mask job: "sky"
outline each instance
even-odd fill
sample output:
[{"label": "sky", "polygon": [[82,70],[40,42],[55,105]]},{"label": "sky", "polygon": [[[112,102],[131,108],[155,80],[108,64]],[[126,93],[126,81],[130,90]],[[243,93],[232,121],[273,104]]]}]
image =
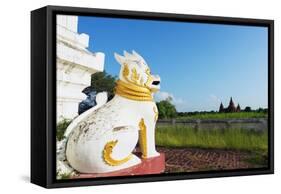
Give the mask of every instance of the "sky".
[{"label": "sky", "polygon": [[79,16],[78,21],[78,33],[87,33],[90,37],[88,49],[93,52],[101,52],[105,53],[105,62],[104,66],[107,73],[118,76],[120,70],[120,66],[114,58],[114,51],[122,55],[124,50],[130,52],[134,50],[141,54],[150,67],[152,74],[158,74],[161,78],[161,90],[155,94],[155,101],[165,100],[169,95],[173,99],[172,103],[176,106],[177,111],[185,112],[196,111],[208,111],[212,110],[217,111],[221,102],[227,107],[230,97],[232,97],[236,106],[238,102],[242,109],[249,105],[253,110],[260,107],[267,108],[268,94],[268,90],[267,86],[268,80],[268,44],[267,42],[268,32],[266,27],[231,25],[166,21],[93,17]]}]

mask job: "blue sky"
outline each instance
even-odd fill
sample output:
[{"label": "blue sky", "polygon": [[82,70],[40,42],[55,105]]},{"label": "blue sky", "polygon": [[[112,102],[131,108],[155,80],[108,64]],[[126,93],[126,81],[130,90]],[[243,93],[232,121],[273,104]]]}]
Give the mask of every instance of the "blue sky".
[{"label": "blue sky", "polygon": [[78,29],[79,33],[87,33],[90,37],[89,50],[96,52],[101,52],[105,53],[105,70],[112,75],[119,75],[120,65],[115,60],[113,54],[115,52],[122,54],[124,50],[130,51],[134,50],[142,55],[150,67],[153,74],[158,74],[161,78],[161,90],[154,98],[159,101],[169,96],[173,96],[173,101],[178,111],[199,111],[218,110],[220,102],[223,102],[225,106],[228,105],[229,99],[232,96],[235,103],[239,102],[241,107],[250,106],[254,109],[260,107],[267,107],[267,68],[268,64],[267,59],[267,28],[261,27],[191,23],[159,21],[128,19],[107,18],[97,17],[83,17],[78,18]]}]

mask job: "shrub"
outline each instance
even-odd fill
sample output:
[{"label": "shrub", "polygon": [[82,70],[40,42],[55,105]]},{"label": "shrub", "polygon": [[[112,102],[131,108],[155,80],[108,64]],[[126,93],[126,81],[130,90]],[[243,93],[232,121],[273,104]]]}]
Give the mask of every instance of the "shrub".
[{"label": "shrub", "polygon": [[69,125],[71,122],[71,120],[69,119],[64,119],[58,123],[57,126],[56,136],[59,141],[63,139],[64,138],[64,134],[66,129]]},{"label": "shrub", "polygon": [[175,106],[169,101],[171,100],[163,100],[161,101],[156,103],[158,110],[159,114],[159,118],[161,119],[166,118],[175,118],[177,114],[177,112]]}]

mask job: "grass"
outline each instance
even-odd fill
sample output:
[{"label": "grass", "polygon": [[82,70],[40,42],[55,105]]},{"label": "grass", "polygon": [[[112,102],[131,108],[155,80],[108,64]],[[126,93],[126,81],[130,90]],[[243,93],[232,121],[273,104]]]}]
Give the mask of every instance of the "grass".
[{"label": "grass", "polygon": [[173,147],[188,147],[203,148],[226,149],[230,149],[251,151],[258,150],[263,152],[267,151],[268,139],[267,132],[259,132],[251,131],[240,129],[233,129],[221,130],[217,129],[211,130],[198,130],[182,126],[158,126],[156,130],[156,143],[158,146]]},{"label": "grass", "polygon": [[72,121],[68,119],[64,119],[57,124],[57,129],[56,136],[59,141],[63,139],[64,135],[64,133],[66,129],[69,125],[71,122]]},{"label": "grass", "polygon": [[71,178],[71,174],[65,173],[59,174],[57,171],[56,176],[58,180],[65,179],[70,179]]},{"label": "grass", "polygon": [[200,113],[192,115],[178,117],[175,119],[179,120],[196,119],[226,119],[237,118],[235,119],[244,118],[265,118],[267,117],[267,113],[261,112],[245,112],[227,113],[221,113],[216,112],[212,113]]}]

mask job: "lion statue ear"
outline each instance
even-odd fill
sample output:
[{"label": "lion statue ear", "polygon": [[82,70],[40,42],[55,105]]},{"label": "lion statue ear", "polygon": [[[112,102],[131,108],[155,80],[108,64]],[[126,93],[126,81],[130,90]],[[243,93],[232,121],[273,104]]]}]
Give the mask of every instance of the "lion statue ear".
[{"label": "lion statue ear", "polygon": [[145,61],[141,55],[139,54],[134,50],[132,52],[134,56],[138,59],[142,61]]},{"label": "lion statue ear", "polygon": [[122,56],[116,53],[114,53],[114,56],[117,62],[121,65],[123,65],[125,61],[125,57]]},{"label": "lion statue ear", "polygon": [[125,57],[131,60],[133,60],[138,59],[132,54],[131,54],[124,50],[124,52],[123,52]]}]

